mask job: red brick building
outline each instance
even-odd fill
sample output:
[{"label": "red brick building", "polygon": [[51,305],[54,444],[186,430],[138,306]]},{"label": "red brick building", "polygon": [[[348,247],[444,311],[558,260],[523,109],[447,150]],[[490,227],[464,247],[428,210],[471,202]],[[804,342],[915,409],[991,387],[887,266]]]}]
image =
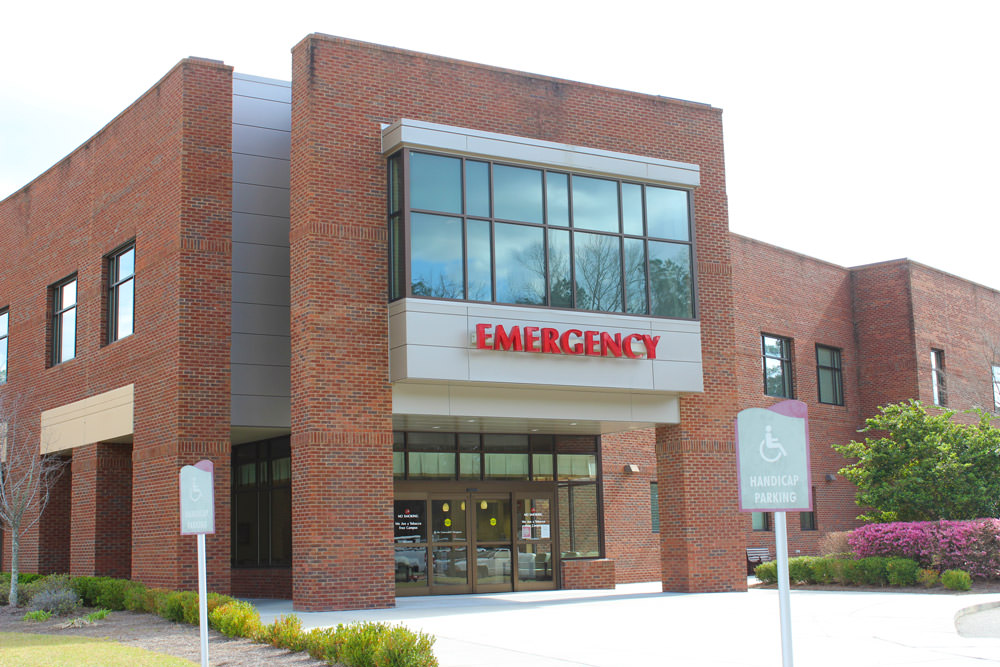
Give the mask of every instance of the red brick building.
[{"label": "red brick building", "polygon": [[21,570],[124,576],[162,587],[193,587],[195,540],[179,534],[177,475],[181,466],[206,458],[215,462],[216,534],[208,537],[210,587],[239,595],[291,597],[301,610],[389,606],[397,595],[587,587],[660,579],[669,591],[744,590],[745,547],[768,545],[767,518],[737,512],[733,420],[739,407],[765,406],[788,394],[810,404],[815,513],[790,522],[793,550],[811,551],[820,533],[854,526],[853,490],[834,473],[842,466],[828,444],[849,438],[875,405],[912,396],[931,400],[931,348],[949,396],[989,394],[989,377],[969,342],[1000,306],[997,293],[906,261],[848,270],[729,234],[720,110],[704,104],[615,90],[314,34],[294,47],[291,83],[241,75],[219,62],[187,58],[93,138],[0,205],[6,268],[0,280],[4,393],[28,401],[20,416],[41,454],[72,461],[41,521],[22,546]]}]

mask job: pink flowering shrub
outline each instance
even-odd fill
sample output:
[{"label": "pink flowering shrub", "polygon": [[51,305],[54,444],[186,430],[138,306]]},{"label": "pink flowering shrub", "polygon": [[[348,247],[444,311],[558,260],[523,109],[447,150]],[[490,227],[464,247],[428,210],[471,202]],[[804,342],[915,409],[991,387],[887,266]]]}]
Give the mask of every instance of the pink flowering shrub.
[{"label": "pink flowering shrub", "polygon": [[974,577],[982,579],[1000,578],[1000,519],[978,519],[966,521],[900,522],[867,525],[852,531],[849,543],[855,554],[860,558],[871,556],[897,556],[913,559],[923,567],[932,567],[938,570],[953,569],[965,570]]}]

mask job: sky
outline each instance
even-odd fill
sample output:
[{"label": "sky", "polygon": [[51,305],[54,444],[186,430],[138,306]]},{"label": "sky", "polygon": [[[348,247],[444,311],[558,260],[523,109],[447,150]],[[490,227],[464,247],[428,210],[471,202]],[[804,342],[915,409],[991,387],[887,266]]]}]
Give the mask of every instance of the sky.
[{"label": "sky", "polygon": [[312,32],[325,33],[540,74],[710,104],[723,109],[730,227],[733,231],[847,267],[905,257],[998,289],[996,238],[1000,228],[1000,0],[787,2],[702,0],[685,2],[622,0],[612,3],[509,0],[503,3],[466,1],[299,2],[215,1],[155,3],[78,1],[8,3],[0,23],[0,199],[12,194],[86,141],[187,55],[222,60],[239,72],[289,80],[291,47]]}]

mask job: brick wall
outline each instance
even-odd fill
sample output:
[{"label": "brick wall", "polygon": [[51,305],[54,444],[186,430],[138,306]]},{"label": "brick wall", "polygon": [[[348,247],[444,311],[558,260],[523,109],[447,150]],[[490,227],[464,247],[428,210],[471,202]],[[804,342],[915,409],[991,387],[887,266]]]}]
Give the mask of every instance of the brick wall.
[{"label": "brick wall", "polygon": [[[194,587],[197,577],[194,539],[178,536],[177,475],[181,465],[209,456],[216,462],[217,523],[223,530],[209,539],[209,586],[222,592],[229,589],[229,356],[231,172],[231,68],[212,61],[186,59],[85,144],[0,204],[0,245],[7,268],[0,275],[0,307],[10,307],[8,383],[0,389],[9,396],[25,396],[31,438],[38,440],[38,412],[131,384],[135,384],[131,571],[134,578],[157,586]],[[134,238],[136,247],[135,334],[107,345],[105,255]],[[75,273],[78,280],[77,357],[49,368],[47,353],[51,331],[49,286]],[[28,572],[45,566],[48,549],[38,536],[59,536],[65,556],[63,570],[70,568],[69,532],[57,512],[46,512],[36,531],[25,539],[21,567]]]},{"label": "brick wall", "polygon": [[[840,476],[828,482],[825,475],[835,473],[846,463],[830,446],[857,438],[856,429],[861,425],[863,404],[859,384],[866,377],[856,343],[851,270],[735,234],[732,238],[737,325],[736,346],[740,408],[767,407],[783,399],[764,396],[761,339],[763,333],[789,338],[792,342],[793,397],[806,403],[809,410],[811,474],[817,531],[801,531],[798,513],[787,513],[789,555],[816,553],[817,540],[826,532],[848,530],[858,525],[853,486]],[[816,344],[840,349],[844,399],[844,406],[818,403]],[[774,555],[773,521],[769,531],[752,531],[749,513],[740,517],[748,547],[768,547]]]},{"label": "brick wall", "polygon": [[69,572],[75,576],[90,575],[130,578],[131,572],[132,455],[130,444],[97,443],[74,449],[72,453],[72,524],[69,529],[71,548]]},{"label": "brick wall", "polygon": [[616,562],[612,559],[573,560],[561,561],[561,589],[614,589],[616,584]]},{"label": "brick wall", "polygon": [[[731,429],[723,416],[732,406],[731,360],[723,353],[732,343],[729,261],[720,110],[703,105],[619,91],[313,34],[293,49],[292,175],[291,186],[292,322],[292,422],[293,478],[298,504],[293,508],[296,606],[303,609],[364,603],[388,606],[392,601],[391,538],[387,517],[391,498],[390,433],[391,394],[387,378],[385,163],[380,151],[380,125],[401,117],[700,164],[702,184],[694,194],[697,229],[699,290],[708,394],[686,402],[681,440],[726,440],[730,448],[704,464],[732,469]],[[723,588],[739,585],[738,535],[729,528],[736,498],[730,489],[714,523],[672,538],[676,549],[692,549],[708,535],[727,543],[729,558],[703,567],[732,570]],[[366,340],[363,350],[344,342]]]},{"label": "brick wall", "polygon": [[232,573],[232,595],[243,598],[261,598],[288,599],[292,598],[292,568],[233,568]]},{"label": "brick wall", "polygon": [[[651,495],[650,483],[656,481],[655,432],[650,429],[605,435],[601,439],[604,513],[605,555],[615,562],[615,576],[618,583],[660,580],[659,535],[652,532]],[[639,473],[624,472],[627,464],[638,465]]]},{"label": "brick wall", "polygon": [[921,401],[929,405],[933,403],[930,355],[931,348],[944,350],[946,405],[957,410],[978,407],[995,411],[991,366],[1000,366],[1000,292],[911,261],[908,265],[913,306],[917,382]]}]

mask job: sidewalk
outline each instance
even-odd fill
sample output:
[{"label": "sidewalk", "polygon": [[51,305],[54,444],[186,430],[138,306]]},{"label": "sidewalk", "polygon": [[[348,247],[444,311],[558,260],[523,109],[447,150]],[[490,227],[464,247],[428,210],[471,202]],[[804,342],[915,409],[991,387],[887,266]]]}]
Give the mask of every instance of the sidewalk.
[{"label": "sidewalk", "polygon": [[[363,620],[398,623],[436,635],[435,651],[443,667],[566,667],[572,665],[608,667],[640,665],[774,667],[781,664],[778,599],[776,590],[752,590],[746,593],[687,594],[661,594],[659,582],[618,586],[614,591],[552,591],[502,594],[398,598],[395,609],[332,612],[298,613],[305,629]],[[1000,602],[1000,595],[843,592],[793,590],[790,595],[795,664],[803,666],[831,665],[959,667],[1000,660],[1000,639],[960,637],[954,619],[962,608]],[[253,600],[265,623],[291,611],[290,601]]]}]

